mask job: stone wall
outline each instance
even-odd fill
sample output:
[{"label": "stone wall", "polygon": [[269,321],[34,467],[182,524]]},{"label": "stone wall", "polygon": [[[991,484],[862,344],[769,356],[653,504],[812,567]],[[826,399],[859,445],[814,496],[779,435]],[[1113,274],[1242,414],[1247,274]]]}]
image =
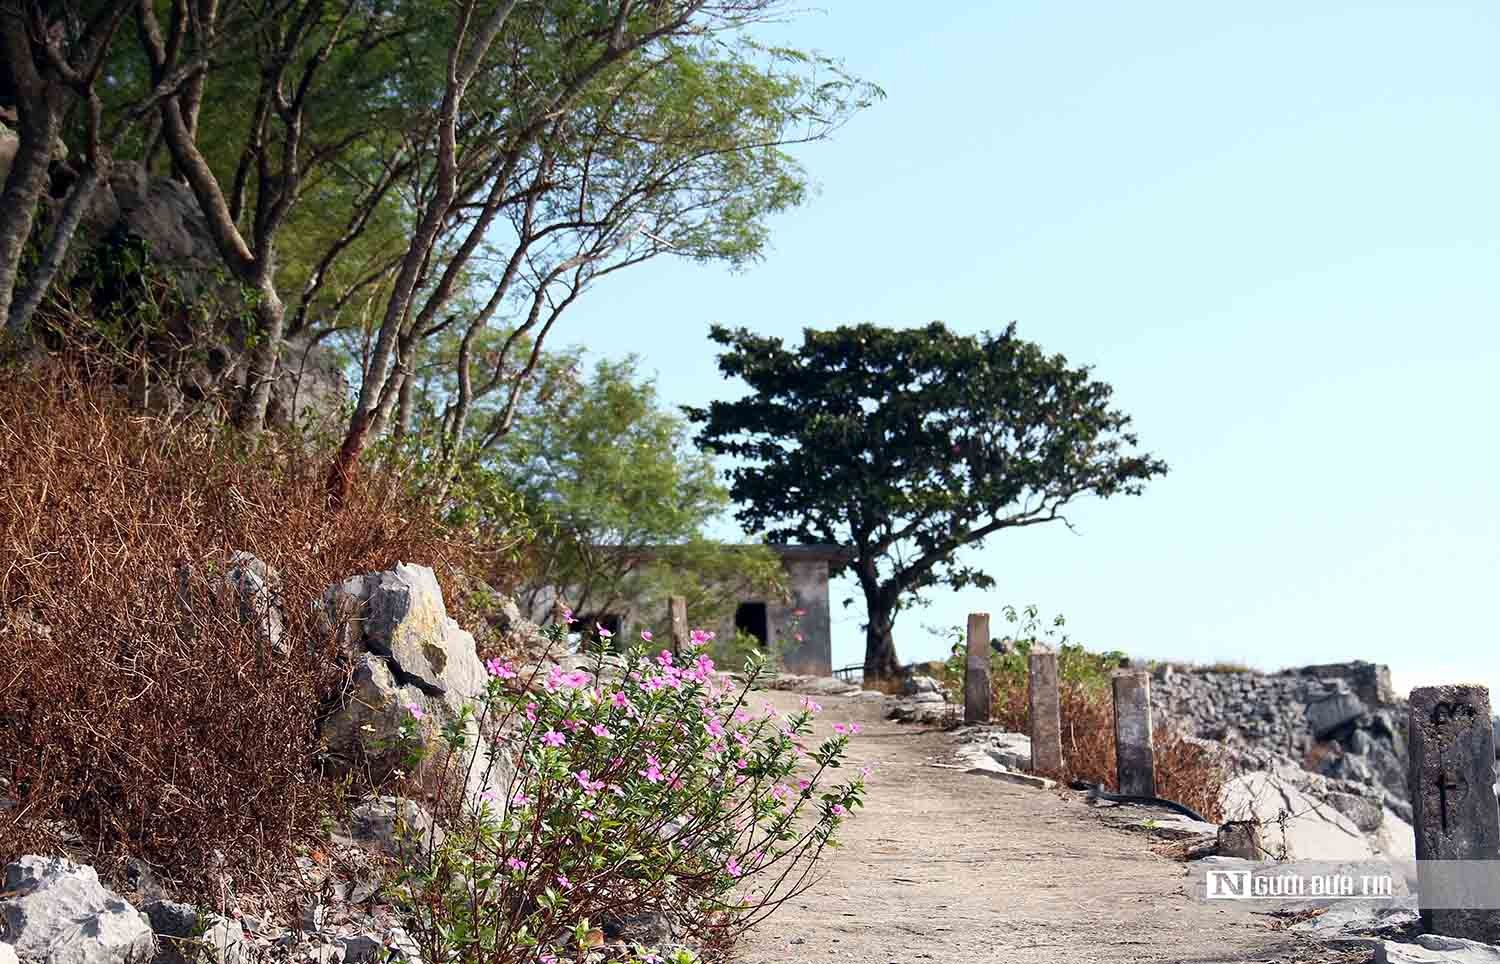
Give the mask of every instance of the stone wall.
[{"label": "stone wall", "polygon": [[1304,667],[1270,674],[1253,671],[1224,672],[1164,665],[1153,672],[1152,704],[1158,720],[1190,736],[1218,741],[1229,748],[1236,762],[1247,768],[1270,767],[1276,757],[1289,758],[1310,771],[1361,789],[1364,794],[1409,817],[1405,702],[1394,696],[1387,667],[1360,661]]}]

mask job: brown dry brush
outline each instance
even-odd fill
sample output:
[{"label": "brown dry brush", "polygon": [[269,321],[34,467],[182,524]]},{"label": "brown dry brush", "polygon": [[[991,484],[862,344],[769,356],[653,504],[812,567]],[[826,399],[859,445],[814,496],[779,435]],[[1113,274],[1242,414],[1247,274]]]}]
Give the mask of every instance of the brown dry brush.
[{"label": "brown dry brush", "polygon": [[[323,772],[317,734],[319,719],[335,704],[348,672],[314,603],[328,586],[349,575],[389,568],[400,560],[431,565],[443,581],[480,557],[479,547],[447,532],[432,509],[391,474],[370,474],[339,515],[329,513],[322,479],[330,454],[306,449],[286,438],[265,437],[253,451],[207,424],[171,424],[132,410],[120,393],[82,377],[75,366],[0,372],[0,652],[0,803],[0,864],[25,852],[66,848],[111,872],[127,857],[142,857],[183,896],[215,891],[219,873],[230,873],[245,887],[319,829],[338,801],[342,786]],[[275,652],[229,597],[223,565],[234,549],[252,553],[280,572],[285,653]]]},{"label": "brown dry brush", "polygon": [[[1063,681],[1058,689],[1064,764],[1062,772],[1046,774],[1064,784],[1080,780],[1118,791],[1112,698],[1108,688],[1077,681]],[[1215,822],[1222,820],[1220,793],[1228,775],[1217,754],[1203,744],[1187,739],[1166,721],[1155,720],[1153,730],[1156,795],[1182,803]],[[1009,731],[1025,733],[1030,732],[1030,714],[1026,687],[996,686],[992,694],[992,720]]]}]

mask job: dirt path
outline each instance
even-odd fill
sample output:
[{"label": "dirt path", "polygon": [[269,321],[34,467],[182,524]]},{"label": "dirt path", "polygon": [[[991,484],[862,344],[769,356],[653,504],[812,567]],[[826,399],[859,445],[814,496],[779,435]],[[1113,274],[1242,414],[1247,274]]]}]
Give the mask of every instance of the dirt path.
[{"label": "dirt path", "polygon": [[[1314,948],[1271,926],[1270,920],[1232,908],[1204,905],[1183,894],[1184,865],[1150,853],[1146,836],[1105,827],[1084,801],[930,765],[946,761],[953,741],[942,732],[881,721],[877,704],[821,697],[820,736],[833,721],[857,720],[863,731],[852,746],[852,762],[874,766],[865,809],[845,827],[844,846],[826,859],[823,879],[752,933],[742,955],[745,964],[886,964],[890,962],[1061,964],[1172,962],[1319,962],[1361,960]],[[782,709],[793,709],[800,697],[787,693],[765,694]]]}]

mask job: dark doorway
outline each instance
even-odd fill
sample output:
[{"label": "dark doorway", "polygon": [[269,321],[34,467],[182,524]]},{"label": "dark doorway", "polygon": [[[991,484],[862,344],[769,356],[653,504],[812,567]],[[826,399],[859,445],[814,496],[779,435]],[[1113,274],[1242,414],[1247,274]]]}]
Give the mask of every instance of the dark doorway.
[{"label": "dark doorway", "polygon": [[[588,613],[576,616],[569,629],[582,635],[582,646],[586,649],[598,648],[607,651],[617,650],[621,645],[620,635],[623,618],[621,614],[605,612],[606,613]],[[612,633],[612,637],[602,640],[597,639],[597,626]]]},{"label": "dark doorway", "polygon": [[737,607],[735,615],[735,625],[737,629],[756,638],[763,647],[768,642],[768,619],[766,602],[744,602]]}]

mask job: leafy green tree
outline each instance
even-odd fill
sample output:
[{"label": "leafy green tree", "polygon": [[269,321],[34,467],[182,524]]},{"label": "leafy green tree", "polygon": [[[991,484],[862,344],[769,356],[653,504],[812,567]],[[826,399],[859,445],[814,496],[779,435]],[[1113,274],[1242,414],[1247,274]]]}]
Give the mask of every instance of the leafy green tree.
[{"label": "leafy green tree", "polygon": [[668,595],[685,596],[695,624],[717,623],[743,595],[780,592],[782,576],[778,559],[764,546],[730,546],[704,538],[703,528],[728,506],[728,492],[716,481],[711,459],[693,450],[685,420],[660,406],[654,382],[636,375],[638,359],[600,362],[590,377],[567,381],[554,372],[554,392],[536,398],[487,459],[517,493],[544,531],[534,550],[533,573],[521,595],[523,605],[539,620],[547,616],[557,590],[579,614],[615,613],[662,630]]},{"label": "leafy green tree", "polygon": [[[335,505],[348,493],[367,445],[400,420],[416,371],[434,358],[431,343],[450,335],[453,393],[439,457],[453,468],[476,405],[491,395],[503,399],[486,431],[497,437],[508,431],[539,364],[541,346],[566,310],[598,280],[661,255],[742,265],[760,256],[768,217],[805,199],[806,176],[787,148],[825,137],[880,93],[819,54],[757,43],[755,25],[791,12],[787,0],[688,0],[520,3],[515,0],[229,0],[201,5],[190,0],[0,0],[0,109],[14,101],[23,141],[0,218],[0,309],[18,329],[52,274],[20,271],[23,251],[39,241],[33,210],[43,188],[52,138],[106,145],[87,152],[86,186],[105,176],[113,160],[141,161],[152,174],[171,174],[190,189],[225,273],[246,299],[240,354],[223,379],[241,387],[236,420],[249,433],[262,428],[288,340],[344,342],[359,389],[328,481]],[[42,265],[59,265],[71,231],[53,231]],[[66,205],[75,215],[85,209],[88,194],[80,190]],[[505,335],[491,351],[480,350],[494,330]],[[18,312],[5,309],[22,281]]]},{"label": "leafy green tree", "polygon": [[865,671],[869,677],[891,677],[900,671],[893,635],[896,617],[934,586],[988,588],[995,579],[957,557],[960,550],[1004,529],[1067,521],[1063,511],[1077,498],[1140,494],[1146,481],[1167,472],[1164,462],[1138,452],[1128,416],[1110,406],[1112,388],[1017,335],[1013,324],[998,334],[960,335],[934,322],[916,329],[891,329],[868,324],[805,332],[801,349],[788,349],[780,339],[714,326],[709,337],[727,349],[718,356],[722,374],[748,382],[749,396],[687,410],[705,450],[741,461],[728,474],[741,523],[778,541],[833,542],[849,545],[853,557],[833,573],[851,572],[862,590],[867,611]]}]

